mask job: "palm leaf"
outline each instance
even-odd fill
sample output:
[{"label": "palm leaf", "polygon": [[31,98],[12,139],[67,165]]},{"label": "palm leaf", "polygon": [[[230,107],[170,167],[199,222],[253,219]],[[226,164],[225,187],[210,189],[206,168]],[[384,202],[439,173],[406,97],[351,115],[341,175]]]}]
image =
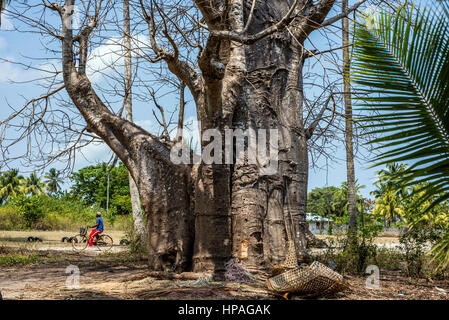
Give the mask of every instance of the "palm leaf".
[{"label": "palm leaf", "polygon": [[449,18],[449,1],[447,0],[439,0],[437,1],[441,4],[444,14],[447,15],[445,16]]},{"label": "palm leaf", "polygon": [[355,103],[356,109],[363,115],[355,119],[377,137],[370,142],[376,144],[380,153],[374,160],[374,166],[397,162],[406,162],[412,164],[402,176],[406,186],[426,181],[424,188],[426,198],[434,195],[432,204],[428,210],[437,204],[448,199],[449,187],[449,17],[434,10],[422,10],[400,5],[396,12],[385,10],[380,13],[373,29],[359,23],[355,29],[354,53],[351,78],[361,97]]},{"label": "palm leaf", "polygon": [[435,264],[437,268],[437,270],[442,270],[446,269],[449,265],[449,233],[447,233],[444,238],[431,249],[430,254],[432,255],[431,262]]}]

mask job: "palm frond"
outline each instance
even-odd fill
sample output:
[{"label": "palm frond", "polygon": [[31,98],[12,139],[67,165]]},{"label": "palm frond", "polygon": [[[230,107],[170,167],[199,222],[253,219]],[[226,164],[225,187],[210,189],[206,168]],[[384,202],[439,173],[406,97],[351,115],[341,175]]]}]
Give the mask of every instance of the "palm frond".
[{"label": "palm frond", "polygon": [[449,18],[449,1],[447,0],[438,0],[438,1],[440,4],[442,8],[445,15]]},{"label": "palm frond", "polygon": [[431,262],[435,265],[437,270],[442,270],[446,269],[449,265],[449,232],[443,239],[433,247],[429,253],[431,256]]},{"label": "palm frond", "polygon": [[378,137],[370,142],[378,145],[379,154],[374,160],[374,166],[397,162],[405,162],[411,165],[403,175],[406,185],[410,185],[425,181],[426,194],[435,195],[432,207],[448,198],[449,188],[449,18],[435,10],[423,10],[412,7],[411,12],[408,6],[400,6],[396,12],[385,10],[379,14],[372,28],[368,28],[366,24],[358,24],[355,29],[354,53],[351,78],[361,96],[355,103],[356,109],[362,114],[368,114],[354,119]]}]

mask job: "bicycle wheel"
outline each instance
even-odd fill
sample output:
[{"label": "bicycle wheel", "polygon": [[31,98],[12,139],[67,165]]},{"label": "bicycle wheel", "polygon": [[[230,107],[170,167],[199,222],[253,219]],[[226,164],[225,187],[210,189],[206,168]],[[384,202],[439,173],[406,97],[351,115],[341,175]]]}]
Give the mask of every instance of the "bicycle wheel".
[{"label": "bicycle wheel", "polygon": [[100,250],[106,252],[110,250],[112,248],[113,244],[113,239],[108,235],[100,235],[96,243],[96,245],[99,249]]},{"label": "bicycle wheel", "polygon": [[72,246],[74,250],[79,252],[84,250],[87,247],[88,243],[86,236],[81,235],[77,235],[71,238],[71,240]]}]

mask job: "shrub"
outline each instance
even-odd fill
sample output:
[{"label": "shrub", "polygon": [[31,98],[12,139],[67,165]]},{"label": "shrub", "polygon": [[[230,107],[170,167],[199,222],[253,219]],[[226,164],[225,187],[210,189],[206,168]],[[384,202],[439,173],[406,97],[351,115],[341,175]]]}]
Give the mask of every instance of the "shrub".
[{"label": "shrub", "polygon": [[403,234],[400,238],[401,247],[405,255],[406,269],[406,275],[413,277],[420,277],[424,276],[425,266],[428,259],[426,255],[427,250],[431,245],[439,240],[441,236],[439,232],[431,228],[419,227],[415,227]]},{"label": "shrub", "polygon": [[15,198],[13,204],[17,206],[19,211],[22,215],[26,225],[29,229],[33,224],[39,221],[44,215],[42,208],[42,202],[40,197],[34,196],[30,197],[20,196]]},{"label": "shrub", "polygon": [[376,255],[374,259],[374,264],[378,266],[381,270],[382,269],[397,271],[402,270],[403,261],[405,260],[404,254],[402,252],[395,249],[385,248],[377,248]]},{"label": "shrub", "polygon": [[147,249],[145,243],[145,239],[141,239],[141,237],[135,233],[133,220],[132,216],[128,216],[125,222],[125,235],[126,239],[129,241],[129,250],[131,254],[143,254],[147,252]]},{"label": "shrub", "polygon": [[130,200],[130,196],[129,194],[123,195],[117,194],[112,197],[111,202],[111,206],[115,214],[119,215],[123,215],[127,214],[132,213],[132,205]]},{"label": "shrub", "polygon": [[312,260],[317,260],[330,266],[335,266],[336,271],[341,273],[358,274],[363,274],[369,264],[373,262],[375,259],[377,251],[377,246],[372,242],[379,231],[375,228],[370,226],[365,226],[360,231],[353,235],[347,233],[329,241],[328,246],[324,253],[318,256],[312,257]]},{"label": "shrub", "polygon": [[22,215],[19,213],[17,209],[10,207],[0,207],[0,230],[21,230],[25,228],[25,222]]}]

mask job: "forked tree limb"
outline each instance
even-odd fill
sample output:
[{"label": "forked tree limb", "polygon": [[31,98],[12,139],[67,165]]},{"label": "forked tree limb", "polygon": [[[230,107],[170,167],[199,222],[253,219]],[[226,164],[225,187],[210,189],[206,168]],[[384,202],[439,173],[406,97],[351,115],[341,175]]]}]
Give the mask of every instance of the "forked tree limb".
[{"label": "forked tree limb", "polygon": [[[177,78],[188,86],[196,102],[200,97],[203,86],[201,77],[190,64],[184,61],[179,58],[179,51],[175,42],[170,38],[168,38],[175,51],[172,53],[159,46],[156,39],[156,34],[154,16],[154,9],[152,4],[150,7],[150,12],[148,13],[143,3],[143,0],[140,0],[140,5],[144,16],[148,26],[150,38],[151,47],[157,57],[156,60],[163,60],[166,62],[169,69]],[[168,32],[164,31],[164,35],[167,36]]]},{"label": "forked tree limb", "polygon": [[362,4],[366,2],[368,0],[359,0],[357,3],[343,12],[337,15],[326,20],[322,23],[320,27],[325,27],[330,25],[346,17],[351,13],[359,8]]}]

